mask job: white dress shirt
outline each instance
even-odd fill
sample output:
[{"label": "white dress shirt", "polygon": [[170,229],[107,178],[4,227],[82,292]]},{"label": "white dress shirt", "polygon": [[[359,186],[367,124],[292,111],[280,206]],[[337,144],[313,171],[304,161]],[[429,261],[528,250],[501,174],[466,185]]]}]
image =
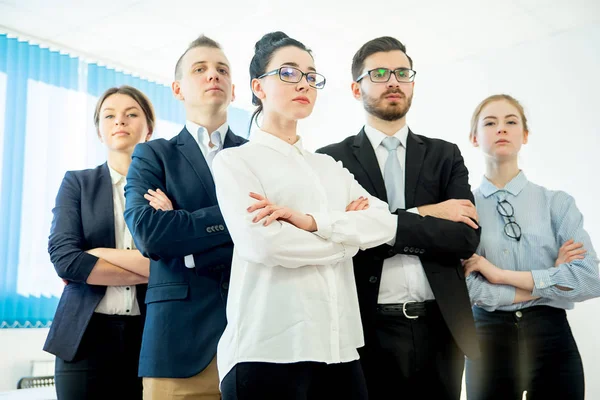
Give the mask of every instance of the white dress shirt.
[{"label": "white dress shirt", "polygon": [[[106,294],[95,309],[95,312],[104,314],[115,315],[140,315],[140,310],[136,295],[136,285],[128,286],[107,286]],[[115,232],[115,239],[116,249],[134,249],[135,247],[131,234],[125,223],[123,214],[125,201],[124,192],[124,188],[126,184],[126,178],[113,169],[109,167],[111,179],[113,196]]]},{"label": "white dress shirt", "polygon": [[[223,144],[229,128],[227,121],[213,132],[209,134],[206,128],[189,120],[186,120],[186,128],[195,140],[197,143],[203,155],[206,159],[209,153],[220,151],[220,147],[210,146],[212,135],[219,135],[220,139],[219,143]],[[195,268],[195,262],[192,254],[184,256],[184,263],[187,268]],[[209,163],[209,168],[212,174],[212,168]],[[214,143],[217,141],[212,141]]]},{"label": "white dress shirt", "polygon": [[[384,260],[378,298],[378,304],[385,304],[404,303],[408,301],[422,301],[435,299],[419,257],[410,255],[398,255]],[[365,132],[375,152],[382,175],[389,152],[382,144],[383,139],[388,136],[369,125],[365,125]],[[393,135],[402,143],[397,149],[397,155],[402,169],[405,173],[408,126],[406,125]],[[418,213],[418,208],[413,208],[406,211]]]},{"label": "white dress shirt", "polygon": [[[255,130],[248,144],[220,152],[213,162],[217,196],[226,223],[234,243],[234,251],[227,307],[228,324],[218,346],[217,358],[220,378],[224,378],[233,366],[241,362],[290,363],[308,361],[331,363],[349,362],[359,358],[357,351],[364,343],[352,259],[358,250],[378,246],[394,238],[397,217],[389,213],[387,204],[367,193],[347,170],[329,156],[305,151],[300,140],[293,145],[260,130]],[[318,231],[310,233],[285,222],[276,221],[267,227],[251,221],[258,212],[248,213],[247,208],[257,201],[248,196],[251,191],[267,197],[272,203],[314,216]],[[346,205],[361,196],[369,198],[369,208],[363,211],[345,212]]]}]

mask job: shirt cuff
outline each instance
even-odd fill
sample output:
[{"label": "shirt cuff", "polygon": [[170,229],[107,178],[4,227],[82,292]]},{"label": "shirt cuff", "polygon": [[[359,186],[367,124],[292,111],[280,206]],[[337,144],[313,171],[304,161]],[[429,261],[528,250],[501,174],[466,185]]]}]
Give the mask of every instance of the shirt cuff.
[{"label": "shirt cuff", "polygon": [[324,239],[330,239],[333,233],[333,223],[339,219],[339,214],[344,214],[340,212],[335,211],[330,213],[324,212],[307,213],[307,215],[311,215],[314,219],[317,227],[317,230],[313,233],[320,237]]},{"label": "shirt cuff", "polygon": [[419,215],[420,215],[419,210],[418,212],[418,207],[414,207],[409,209],[405,210],[408,212],[409,212]]},{"label": "shirt cuff", "polygon": [[531,271],[534,282],[534,289],[532,293],[533,296],[539,296],[541,291],[555,285],[551,276],[550,270],[546,269],[542,269],[540,270],[533,270]]},{"label": "shirt cuff", "polygon": [[184,258],[184,262],[186,267],[192,269],[190,268],[195,268],[195,262],[193,256],[193,254],[189,254],[191,255],[186,255]]}]

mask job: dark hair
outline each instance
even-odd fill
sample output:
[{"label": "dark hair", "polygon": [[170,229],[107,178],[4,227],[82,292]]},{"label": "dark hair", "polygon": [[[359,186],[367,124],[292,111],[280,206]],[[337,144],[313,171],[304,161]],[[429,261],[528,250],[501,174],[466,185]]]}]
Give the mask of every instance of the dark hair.
[{"label": "dark hair", "polygon": [[102,105],[107,98],[115,94],[122,94],[130,97],[138,103],[145,116],[149,131],[151,134],[153,132],[155,123],[155,113],[152,104],[145,94],[139,90],[131,86],[123,85],[124,86],[110,88],[103,93],[98,100],[95,108],[94,117],[94,124],[97,130],[99,129],[99,118]]},{"label": "dark hair", "polygon": [[522,122],[524,131],[529,131],[527,120],[524,109],[520,102],[513,97],[507,94],[496,94],[488,97],[479,103],[475,109],[472,116],[471,123],[471,128],[469,136],[470,140],[473,140],[477,133],[477,126],[480,115],[484,107],[493,102],[500,101],[506,101],[510,104],[516,108],[520,115]]},{"label": "dark hair", "polygon": [[[291,38],[281,31],[266,33],[255,45],[255,52],[250,64],[249,70],[250,76],[250,82],[256,78],[267,72],[266,69],[272,58],[274,53],[279,49],[284,47],[293,46],[308,52],[312,57],[312,52],[304,44],[297,40]],[[257,108],[252,114],[249,127],[249,132],[253,122],[263,110],[263,106],[261,100],[252,93],[252,102]]]},{"label": "dark hair", "polygon": [[181,79],[181,64],[184,57],[189,51],[195,48],[202,47],[214,48],[218,49],[222,49],[220,45],[215,41],[203,35],[201,35],[196,39],[192,42],[189,45],[183,54],[181,55],[176,64],[174,75],[176,80]]},{"label": "dark hair", "polygon": [[410,64],[410,68],[413,68],[413,62],[406,52],[406,46],[398,40],[392,37],[384,36],[372,40],[364,44],[355,54],[352,61],[352,74],[353,80],[356,80],[361,74],[364,67],[364,63],[367,58],[373,54],[380,52],[388,52],[398,50],[403,52],[407,57]]}]

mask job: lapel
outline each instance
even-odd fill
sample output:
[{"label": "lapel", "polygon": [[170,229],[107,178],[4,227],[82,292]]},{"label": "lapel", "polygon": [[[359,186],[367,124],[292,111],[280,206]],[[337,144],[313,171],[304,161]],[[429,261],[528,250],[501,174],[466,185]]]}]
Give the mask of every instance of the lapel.
[{"label": "lapel", "polygon": [[235,135],[229,127],[224,140],[224,148],[235,147],[243,144],[248,141],[247,140]]},{"label": "lapel", "polygon": [[96,221],[97,231],[97,239],[101,246],[93,246],[96,247],[116,248],[115,229],[114,210],[113,191],[110,173],[107,163],[105,163],[100,166],[96,188],[96,192],[93,198],[96,203],[96,208],[100,211],[96,214],[98,217]]},{"label": "lapel", "polygon": [[406,209],[414,207],[415,201],[415,194],[421,170],[423,166],[423,162],[426,151],[426,146],[424,142],[409,129],[407,140],[405,174],[405,205]]},{"label": "lapel", "polygon": [[207,163],[197,143],[188,130],[184,127],[177,137],[177,148],[187,160],[198,177],[206,192],[213,203],[217,203],[214,180]]},{"label": "lapel", "polygon": [[363,128],[359,134],[355,137],[352,150],[356,158],[366,173],[374,187],[376,196],[387,203],[387,195],[384,180],[373,148]]}]

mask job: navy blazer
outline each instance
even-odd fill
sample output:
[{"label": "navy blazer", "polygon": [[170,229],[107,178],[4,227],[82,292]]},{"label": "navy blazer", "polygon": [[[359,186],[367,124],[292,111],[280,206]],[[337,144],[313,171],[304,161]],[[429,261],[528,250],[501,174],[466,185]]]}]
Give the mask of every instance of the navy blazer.
[{"label": "navy blazer", "polygon": [[[177,136],[168,141],[160,139],[137,145],[134,151],[125,189],[126,204],[125,219],[138,249],[151,260],[149,284],[146,298],[147,314],[140,359],[140,376],[149,377],[181,378],[194,376],[206,368],[216,354],[217,344],[226,324],[225,306],[233,251],[233,244],[218,206],[212,175],[198,144],[185,127]],[[149,189],[161,189],[171,200],[174,210],[166,212],[154,209],[144,197]],[[242,145],[247,141],[228,130],[224,140],[224,148]],[[184,265],[185,255],[193,255],[196,268],[189,269]]]},{"label": "navy blazer", "polygon": [[[66,361],[73,361],[91,317],[106,291],[106,286],[88,285],[86,281],[98,259],[84,251],[98,247],[115,248],[115,228],[112,183],[108,167],[105,163],[95,168],[78,171],[68,171],[65,175],[56,199],[48,245],[50,258],[59,276],[70,282],[64,288],[44,347],[45,351],[49,352]],[[145,312],[144,299],[147,285],[136,285],[137,299],[143,316]]]}]

